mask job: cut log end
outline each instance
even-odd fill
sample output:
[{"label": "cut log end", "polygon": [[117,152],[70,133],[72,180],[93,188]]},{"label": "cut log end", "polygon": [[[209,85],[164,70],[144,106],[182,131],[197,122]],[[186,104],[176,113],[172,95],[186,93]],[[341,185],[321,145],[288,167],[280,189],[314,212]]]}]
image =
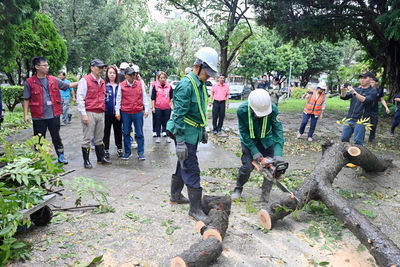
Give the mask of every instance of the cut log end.
[{"label": "cut log end", "polygon": [[204,223],[205,222],[199,221],[197,221],[195,225],[195,231],[198,233],[200,233],[202,228],[206,226]]},{"label": "cut log end", "polygon": [[178,257],[174,257],[171,261],[171,267],[189,267],[189,266],[181,257],[177,256]]},{"label": "cut log end", "polygon": [[265,229],[271,230],[272,227],[271,218],[269,214],[266,210],[262,209],[261,209],[258,214],[258,217],[261,224]]},{"label": "cut log end", "polygon": [[348,148],[347,153],[348,151],[349,155],[355,157],[360,155],[361,154],[361,150],[357,147],[351,146],[353,147]]},{"label": "cut log end", "polygon": [[222,244],[222,237],[218,230],[216,229],[208,229],[204,232],[203,236],[203,240],[205,240],[210,237],[214,237],[217,238]]}]

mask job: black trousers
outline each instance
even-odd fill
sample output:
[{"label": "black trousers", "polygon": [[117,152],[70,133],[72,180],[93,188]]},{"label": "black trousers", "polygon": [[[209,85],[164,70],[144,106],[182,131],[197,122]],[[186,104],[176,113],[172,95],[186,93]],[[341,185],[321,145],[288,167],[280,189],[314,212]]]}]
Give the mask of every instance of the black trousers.
[{"label": "black trousers", "polygon": [[213,130],[216,131],[221,131],[222,129],[224,119],[225,115],[225,105],[226,101],[220,101],[214,100],[213,105],[212,111],[213,125]]},{"label": "black trousers", "polygon": [[117,147],[117,149],[122,149],[122,121],[118,121],[115,116],[116,115],[111,115],[105,114],[105,121],[104,134],[103,141],[104,145],[104,149],[107,150],[109,149],[110,139],[111,130],[111,126],[113,126],[114,136],[114,140]]},{"label": "black trousers", "polygon": [[[242,165],[239,169],[237,180],[237,187],[242,187],[248,180],[252,171],[253,171],[254,167],[252,163],[253,159],[253,157],[249,148],[242,143],[241,142],[242,154],[241,158],[242,164]],[[274,150],[273,145],[267,148],[263,147],[262,143],[258,142],[256,146],[261,154],[265,157],[274,157]]]},{"label": "black trousers", "polygon": [[371,114],[370,119],[370,123],[372,124],[369,136],[369,141],[373,141],[375,139],[375,135],[377,127],[378,121],[378,116],[379,118],[378,114]]},{"label": "black trousers", "polygon": [[57,155],[64,153],[64,150],[61,138],[59,133],[60,129],[60,116],[58,116],[51,119],[45,119],[33,120],[33,134],[36,135],[41,134],[45,139],[47,129],[49,130],[52,140],[52,142],[55,148]]}]

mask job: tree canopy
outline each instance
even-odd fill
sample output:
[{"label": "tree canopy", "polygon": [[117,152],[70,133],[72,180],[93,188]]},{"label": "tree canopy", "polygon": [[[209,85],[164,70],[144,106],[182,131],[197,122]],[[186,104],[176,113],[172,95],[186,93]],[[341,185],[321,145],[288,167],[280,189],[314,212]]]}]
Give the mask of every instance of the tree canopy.
[{"label": "tree canopy", "polygon": [[63,67],[67,59],[67,49],[64,41],[57,32],[52,22],[47,15],[36,12],[34,18],[20,25],[16,30],[17,48],[17,52],[13,57],[8,64],[1,66],[0,70],[6,73],[11,84],[22,84],[23,80],[28,77],[31,66],[31,59],[35,56],[43,56],[48,60],[50,67],[50,73],[55,74]]},{"label": "tree canopy", "polygon": [[40,7],[40,0],[1,0],[0,4],[0,62],[1,65],[5,65],[14,58],[17,52],[17,47],[18,47],[16,34],[18,26],[30,19],[33,18],[35,11],[38,11]]},{"label": "tree canopy", "polygon": [[272,28],[277,28],[284,38],[297,41],[306,38],[318,41],[322,40],[337,41],[346,38],[354,38],[361,44],[366,52],[368,57],[372,59],[372,66],[379,66],[383,68],[382,83],[385,84],[387,77],[389,82],[389,89],[392,96],[400,91],[400,24],[399,20],[400,0],[388,0],[384,1],[378,0],[365,1],[335,0],[330,1],[324,0],[307,1],[299,0],[288,1],[274,0],[254,0],[253,2],[261,23]]},{"label": "tree canopy", "polygon": [[[188,0],[164,0],[168,3],[172,5],[177,9],[183,10],[186,14],[193,18],[195,18],[199,25],[203,26],[209,34],[217,43],[219,47],[220,65],[220,70],[221,74],[226,76],[230,66],[238,54],[239,50],[246,41],[253,34],[252,27],[248,18],[250,6],[248,4],[248,0],[241,1],[237,0],[231,0],[227,1],[223,0],[200,0],[196,1]],[[205,42],[204,46],[210,46],[210,42]]]}]

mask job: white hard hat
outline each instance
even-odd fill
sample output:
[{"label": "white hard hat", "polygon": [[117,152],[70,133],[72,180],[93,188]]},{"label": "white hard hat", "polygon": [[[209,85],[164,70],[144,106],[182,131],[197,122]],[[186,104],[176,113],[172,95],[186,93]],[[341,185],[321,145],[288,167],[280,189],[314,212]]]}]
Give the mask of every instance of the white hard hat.
[{"label": "white hard hat", "polygon": [[209,47],[202,47],[204,48],[200,48],[195,54],[195,57],[201,60],[207,64],[211,69],[217,73],[218,71],[217,64],[218,66],[218,55],[216,51],[213,48]]},{"label": "white hard hat", "polygon": [[328,89],[327,88],[327,86],[325,82],[326,81],[320,81],[317,87],[317,89],[320,88],[324,90]]},{"label": "white hard hat", "polygon": [[133,64],[132,67],[133,68],[135,72],[139,73],[140,71],[140,69],[138,65]]},{"label": "white hard hat", "polygon": [[129,64],[127,62],[123,62],[121,63],[119,68],[121,69],[125,69],[129,67]]},{"label": "white hard hat", "polygon": [[269,93],[266,90],[262,89],[256,89],[250,93],[248,98],[248,102],[250,106],[255,113],[257,117],[264,117],[270,114],[272,111],[271,101]]}]

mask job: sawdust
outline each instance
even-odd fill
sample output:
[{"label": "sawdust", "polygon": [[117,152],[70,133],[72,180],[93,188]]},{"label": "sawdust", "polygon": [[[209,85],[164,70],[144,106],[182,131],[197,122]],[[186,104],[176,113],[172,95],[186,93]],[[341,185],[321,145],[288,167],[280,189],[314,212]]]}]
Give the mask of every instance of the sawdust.
[{"label": "sawdust", "polygon": [[348,248],[344,248],[344,249],[337,251],[331,256],[330,255],[329,262],[330,262],[329,266],[336,267],[372,267],[377,266],[373,264],[367,259],[372,259],[371,255],[366,251],[360,252],[352,250]]}]

